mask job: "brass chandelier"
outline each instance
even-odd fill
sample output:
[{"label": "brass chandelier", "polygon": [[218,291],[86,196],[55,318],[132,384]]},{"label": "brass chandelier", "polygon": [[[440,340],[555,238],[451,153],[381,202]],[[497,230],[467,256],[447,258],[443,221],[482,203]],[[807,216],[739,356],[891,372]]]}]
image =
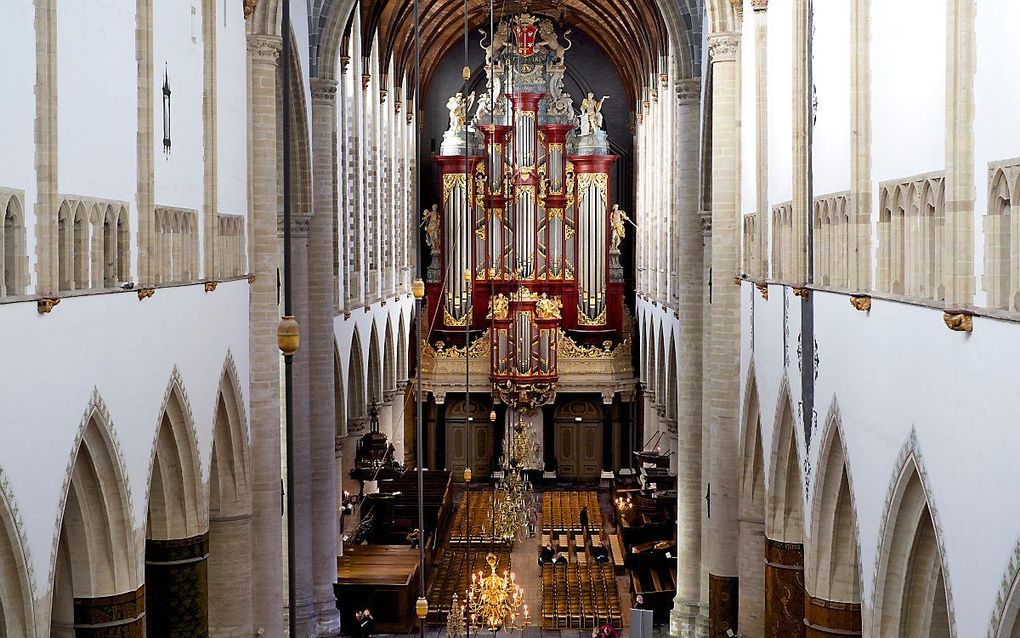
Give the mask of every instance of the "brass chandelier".
[{"label": "brass chandelier", "polygon": [[516,583],[515,574],[506,569],[502,574],[497,573],[497,558],[491,551],[486,558],[490,573],[486,575],[484,569],[472,574],[471,584],[468,590],[466,608],[471,626],[480,629],[484,628],[494,632],[501,630],[512,631],[522,628],[530,620],[527,605],[524,601],[524,589]]}]

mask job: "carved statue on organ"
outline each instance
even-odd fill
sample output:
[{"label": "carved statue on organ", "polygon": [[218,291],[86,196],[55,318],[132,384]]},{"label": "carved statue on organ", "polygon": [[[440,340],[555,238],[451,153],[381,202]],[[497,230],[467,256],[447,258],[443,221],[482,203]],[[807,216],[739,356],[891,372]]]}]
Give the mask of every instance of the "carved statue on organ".
[{"label": "carved statue on organ", "polygon": [[598,100],[595,99],[593,93],[589,92],[582,101],[580,109],[581,110],[580,121],[580,134],[583,136],[603,131],[602,130],[604,120],[601,111],[603,103],[609,96],[605,96]]},{"label": "carved statue on organ", "polygon": [[620,209],[619,204],[614,204],[610,216],[610,222],[612,234],[611,245],[611,253],[618,253],[620,244],[626,233],[626,228],[625,223],[629,223],[637,229],[637,226],[631,219],[624,210]]}]

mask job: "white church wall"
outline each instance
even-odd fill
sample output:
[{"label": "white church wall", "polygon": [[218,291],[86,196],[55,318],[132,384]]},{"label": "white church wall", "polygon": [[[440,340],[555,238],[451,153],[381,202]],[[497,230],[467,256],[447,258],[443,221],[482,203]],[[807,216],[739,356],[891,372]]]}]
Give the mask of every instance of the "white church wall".
[{"label": "white church wall", "polygon": [[744,2],[745,30],[742,35],[740,53],[741,88],[744,98],[741,102],[741,178],[741,200],[739,213],[742,215],[756,212],[757,202],[756,142],[757,136],[757,102],[756,97],[757,55],[754,25],[758,17],[753,11],[750,0]]},{"label": "white church wall", "polygon": [[[853,310],[844,296],[814,291],[815,321],[819,363],[815,394],[816,425],[811,438],[809,472],[804,472],[804,434],[798,418],[798,449],[808,490],[815,489],[818,450],[831,405],[839,404],[860,535],[864,604],[870,606],[881,525],[886,513],[886,499],[902,448],[914,429],[932,504],[937,513],[959,637],[984,635],[1002,574],[1020,534],[1020,513],[1007,506],[1020,496],[1020,467],[1013,462],[1012,451],[1020,447],[1020,430],[1011,426],[1020,408],[1020,400],[1009,375],[992,375],[987,371],[1011,369],[1018,338],[1015,324],[977,317],[971,336],[947,331],[940,313],[924,307],[876,300],[870,314]],[[754,362],[761,409],[764,458],[768,475],[781,380],[788,375],[795,414],[798,406],[800,381],[796,350],[801,301],[790,294],[789,365],[784,365],[783,289],[772,286],[768,302],[746,292],[753,287],[744,284],[742,369]],[[750,304],[754,303],[754,352],[749,346]],[[746,392],[746,371],[741,386]],[[812,509],[807,501],[806,519]]]},{"label": "white church wall", "polygon": [[[768,40],[767,49],[768,71],[768,133],[769,137],[768,154],[768,199],[770,210],[774,205],[792,200],[792,142],[793,120],[792,116],[793,74],[793,45],[794,33],[793,0],[771,0],[768,5]],[[747,93],[752,88],[744,86],[743,95],[746,100],[754,93]]]},{"label": "white church wall", "polygon": [[[202,21],[201,6],[199,0],[163,0],[153,3],[153,81],[155,94],[151,116],[154,134],[160,139],[154,141],[156,156],[154,163],[155,190],[154,201],[157,206],[166,206],[203,211],[203,147],[204,143],[202,111],[204,86]],[[167,75],[171,92],[171,136],[172,146],[169,154],[163,154],[162,137],[163,124],[162,101],[162,87]],[[203,246],[204,224],[200,222],[197,226],[199,237],[198,245]]]},{"label": "white church wall", "polygon": [[137,107],[136,25],[134,4],[111,0],[97,0],[93,2],[57,2],[57,43],[58,193],[129,201],[135,219]]},{"label": "white church wall", "polygon": [[247,182],[247,77],[243,71],[246,67],[246,38],[242,4],[229,2],[217,7],[217,51],[216,74],[217,116],[216,121],[217,143],[218,213],[247,216],[248,187]]},{"label": "white church wall", "polygon": [[213,293],[205,293],[201,286],[165,288],[142,302],[131,292],[65,298],[49,315],[39,315],[34,304],[10,304],[0,312],[0,333],[20,335],[5,344],[5,355],[0,362],[0,405],[5,406],[0,421],[0,464],[18,503],[38,588],[46,588],[65,479],[83,416],[95,389],[107,406],[131,498],[133,524],[141,533],[145,527],[150,463],[163,400],[174,368],[178,369],[194,422],[204,481],[208,480],[215,412],[220,380],[228,354],[233,360],[241,395],[239,399],[246,407],[249,395],[248,332],[248,283],[242,280],[221,283]]},{"label": "white church wall", "polygon": [[[2,87],[3,97],[0,101],[0,151],[0,188],[10,188],[24,191],[25,197],[23,201],[25,218],[33,214],[36,194],[35,147],[34,141],[35,97],[34,93],[36,44],[34,27],[35,9],[32,0],[10,0],[0,4],[0,24],[4,25],[4,35],[0,40],[0,60],[5,61]],[[25,223],[26,253],[32,256],[35,252],[35,224]],[[30,284],[28,292],[33,292],[36,278],[35,267],[29,267]]]},{"label": "white church wall", "polygon": [[[872,154],[873,179],[876,183],[945,169],[946,0],[898,0],[894,2],[876,2],[871,4]],[[879,189],[874,188],[874,211],[878,210]]]},{"label": "white church wall", "polygon": [[851,23],[850,0],[828,0],[814,4],[815,46],[814,50],[813,77],[818,105],[814,130],[813,160],[814,196],[848,190],[850,186],[851,120]]},{"label": "white church wall", "polygon": [[1009,0],[984,0],[979,3],[976,18],[975,135],[975,164],[974,173],[975,199],[975,220],[974,229],[976,285],[975,305],[982,306],[988,302],[981,277],[984,272],[985,236],[983,232],[983,216],[988,212],[988,163],[1020,157],[1020,118],[1016,117],[1020,109],[1020,86],[1015,80],[1015,61],[1020,55],[1020,45],[1010,28],[1020,21],[1020,3]]}]

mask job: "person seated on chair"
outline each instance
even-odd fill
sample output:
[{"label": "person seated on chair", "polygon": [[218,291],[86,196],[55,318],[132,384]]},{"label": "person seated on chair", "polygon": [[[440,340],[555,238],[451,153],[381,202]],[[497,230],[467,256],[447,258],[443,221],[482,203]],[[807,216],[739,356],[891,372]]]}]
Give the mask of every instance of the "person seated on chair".
[{"label": "person seated on chair", "polygon": [[603,563],[609,561],[609,554],[608,549],[604,546],[600,545],[598,546],[593,546],[591,549],[591,553],[593,558],[596,562]]},{"label": "person seated on chair", "polygon": [[554,553],[551,543],[548,543],[542,547],[539,554],[538,562],[540,566],[546,564],[553,563]]},{"label": "person seated on chair", "polygon": [[554,558],[552,562],[555,564],[560,563],[564,564],[568,562],[567,556],[561,551],[556,553]]}]

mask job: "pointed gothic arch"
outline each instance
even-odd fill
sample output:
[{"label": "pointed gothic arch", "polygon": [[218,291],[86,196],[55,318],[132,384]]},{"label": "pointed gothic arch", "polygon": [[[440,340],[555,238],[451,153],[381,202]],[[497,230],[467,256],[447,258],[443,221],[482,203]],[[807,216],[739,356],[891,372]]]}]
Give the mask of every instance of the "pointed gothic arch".
[{"label": "pointed gothic arch", "polygon": [[382,390],[385,392],[392,392],[396,390],[397,379],[396,372],[396,357],[394,343],[394,337],[391,317],[387,316],[386,325],[384,336],[383,365],[383,377]]},{"label": "pointed gothic arch", "polygon": [[355,331],[351,343],[349,363],[347,370],[347,432],[352,433],[352,425],[355,431],[364,425],[364,420],[368,413],[367,408],[366,381],[363,351],[359,334]]},{"label": "pointed gothic arch", "polygon": [[772,446],[768,486],[766,494],[765,553],[765,635],[794,638],[805,635],[804,614],[804,519],[803,488],[796,436],[796,421],[789,392],[788,380],[784,378],[779,394]]},{"label": "pointed gothic arch", "polygon": [[367,400],[369,405],[376,404],[381,404],[383,400],[382,370],[381,357],[382,353],[379,336],[376,324],[373,322],[370,334],[369,345],[367,375],[366,382]]},{"label": "pointed gothic arch", "polygon": [[53,554],[52,605],[50,617],[50,636],[72,638],[78,630],[85,633],[95,626],[116,621],[129,636],[133,629],[141,635],[144,622],[144,590],[137,561],[128,487],[105,405],[95,390],[84,416],[66,479],[66,488],[59,521],[59,530]]},{"label": "pointed gothic arch", "polygon": [[202,636],[208,635],[208,525],[203,494],[200,461],[189,404],[179,372],[175,367],[169,382],[160,414],[150,468],[145,548],[146,616],[147,636],[193,635]]},{"label": "pointed gothic arch", "polygon": [[762,635],[764,626],[765,566],[763,560],[765,553],[765,473],[763,457],[760,405],[755,371],[752,363],[746,384],[740,447],[742,462],[739,503],[739,583],[738,626],[742,635],[751,638]]},{"label": "pointed gothic arch", "polygon": [[936,513],[931,506],[930,494],[923,478],[925,474],[920,462],[913,431],[903,451],[887,501],[880,539],[871,621],[873,635],[884,636],[952,638],[956,634],[950,586],[944,570],[944,559]]},{"label": "pointed gothic arch", "polygon": [[656,383],[655,387],[656,399],[657,404],[664,407],[666,404],[668,392],[666,387],[667,383],[666,376],[666,364],[665,326],[660,324],[656,352]]},{"label": "pointed gothic arch", "polygon": [[666,418],[674,422],[677,420],[679,407],[678,403],[679,385],[675,336],[671,332],[668,353],[668,364],[666,380],[666,395],[665,399],[666,405]]},{"label": "pointed gothic arch", "polygon": [[1014,550],[1004,576],[988,631],[988,638],[1020,638],[1020,543]]},{"label": "pointed gothic arch", "polygon": [[209,610],[209,636],[226,636],[252,635],[252,503],[249,449],[245,414],[232,358],[228,358],[221,377],[217,394],[213,430],[213,441],[209,483],[209,548],[208,571]]},{"label": "pointed gothic arch", "polygon": [[844,632],[861,632],[861,595],[862,587],[857,518],[838,407],[834,402],[829,414],[819,453],[819,462],[811,513],[811,530],[806,581],[808,595],[806,611],[809,626]]},{"label": "pointed gothic arch", "polygon": [[346,436],[347,411],[346,413],[347,395],[345,389],[343,377],[342,361],[339,346],[334,339],[334,399],[335,403],[336,437]]},{"label": "pointed gothic arch", "polygon": [[28,567],[30,563],[19,529],[10,498],[0,481],[0,584],[0,634],[0,638],[13,638],[21,636],[32,638],[36,635],[32,588],[29,578]]},{"label": "pointed gothic arch", "polygon": [[397,381],[400,382],[407,380],[409,367],[408,362],[408,341],[405,321],[403,312],[401,312],[399,320],[396,338],[397,349],[396,362],[396,373]]}]

